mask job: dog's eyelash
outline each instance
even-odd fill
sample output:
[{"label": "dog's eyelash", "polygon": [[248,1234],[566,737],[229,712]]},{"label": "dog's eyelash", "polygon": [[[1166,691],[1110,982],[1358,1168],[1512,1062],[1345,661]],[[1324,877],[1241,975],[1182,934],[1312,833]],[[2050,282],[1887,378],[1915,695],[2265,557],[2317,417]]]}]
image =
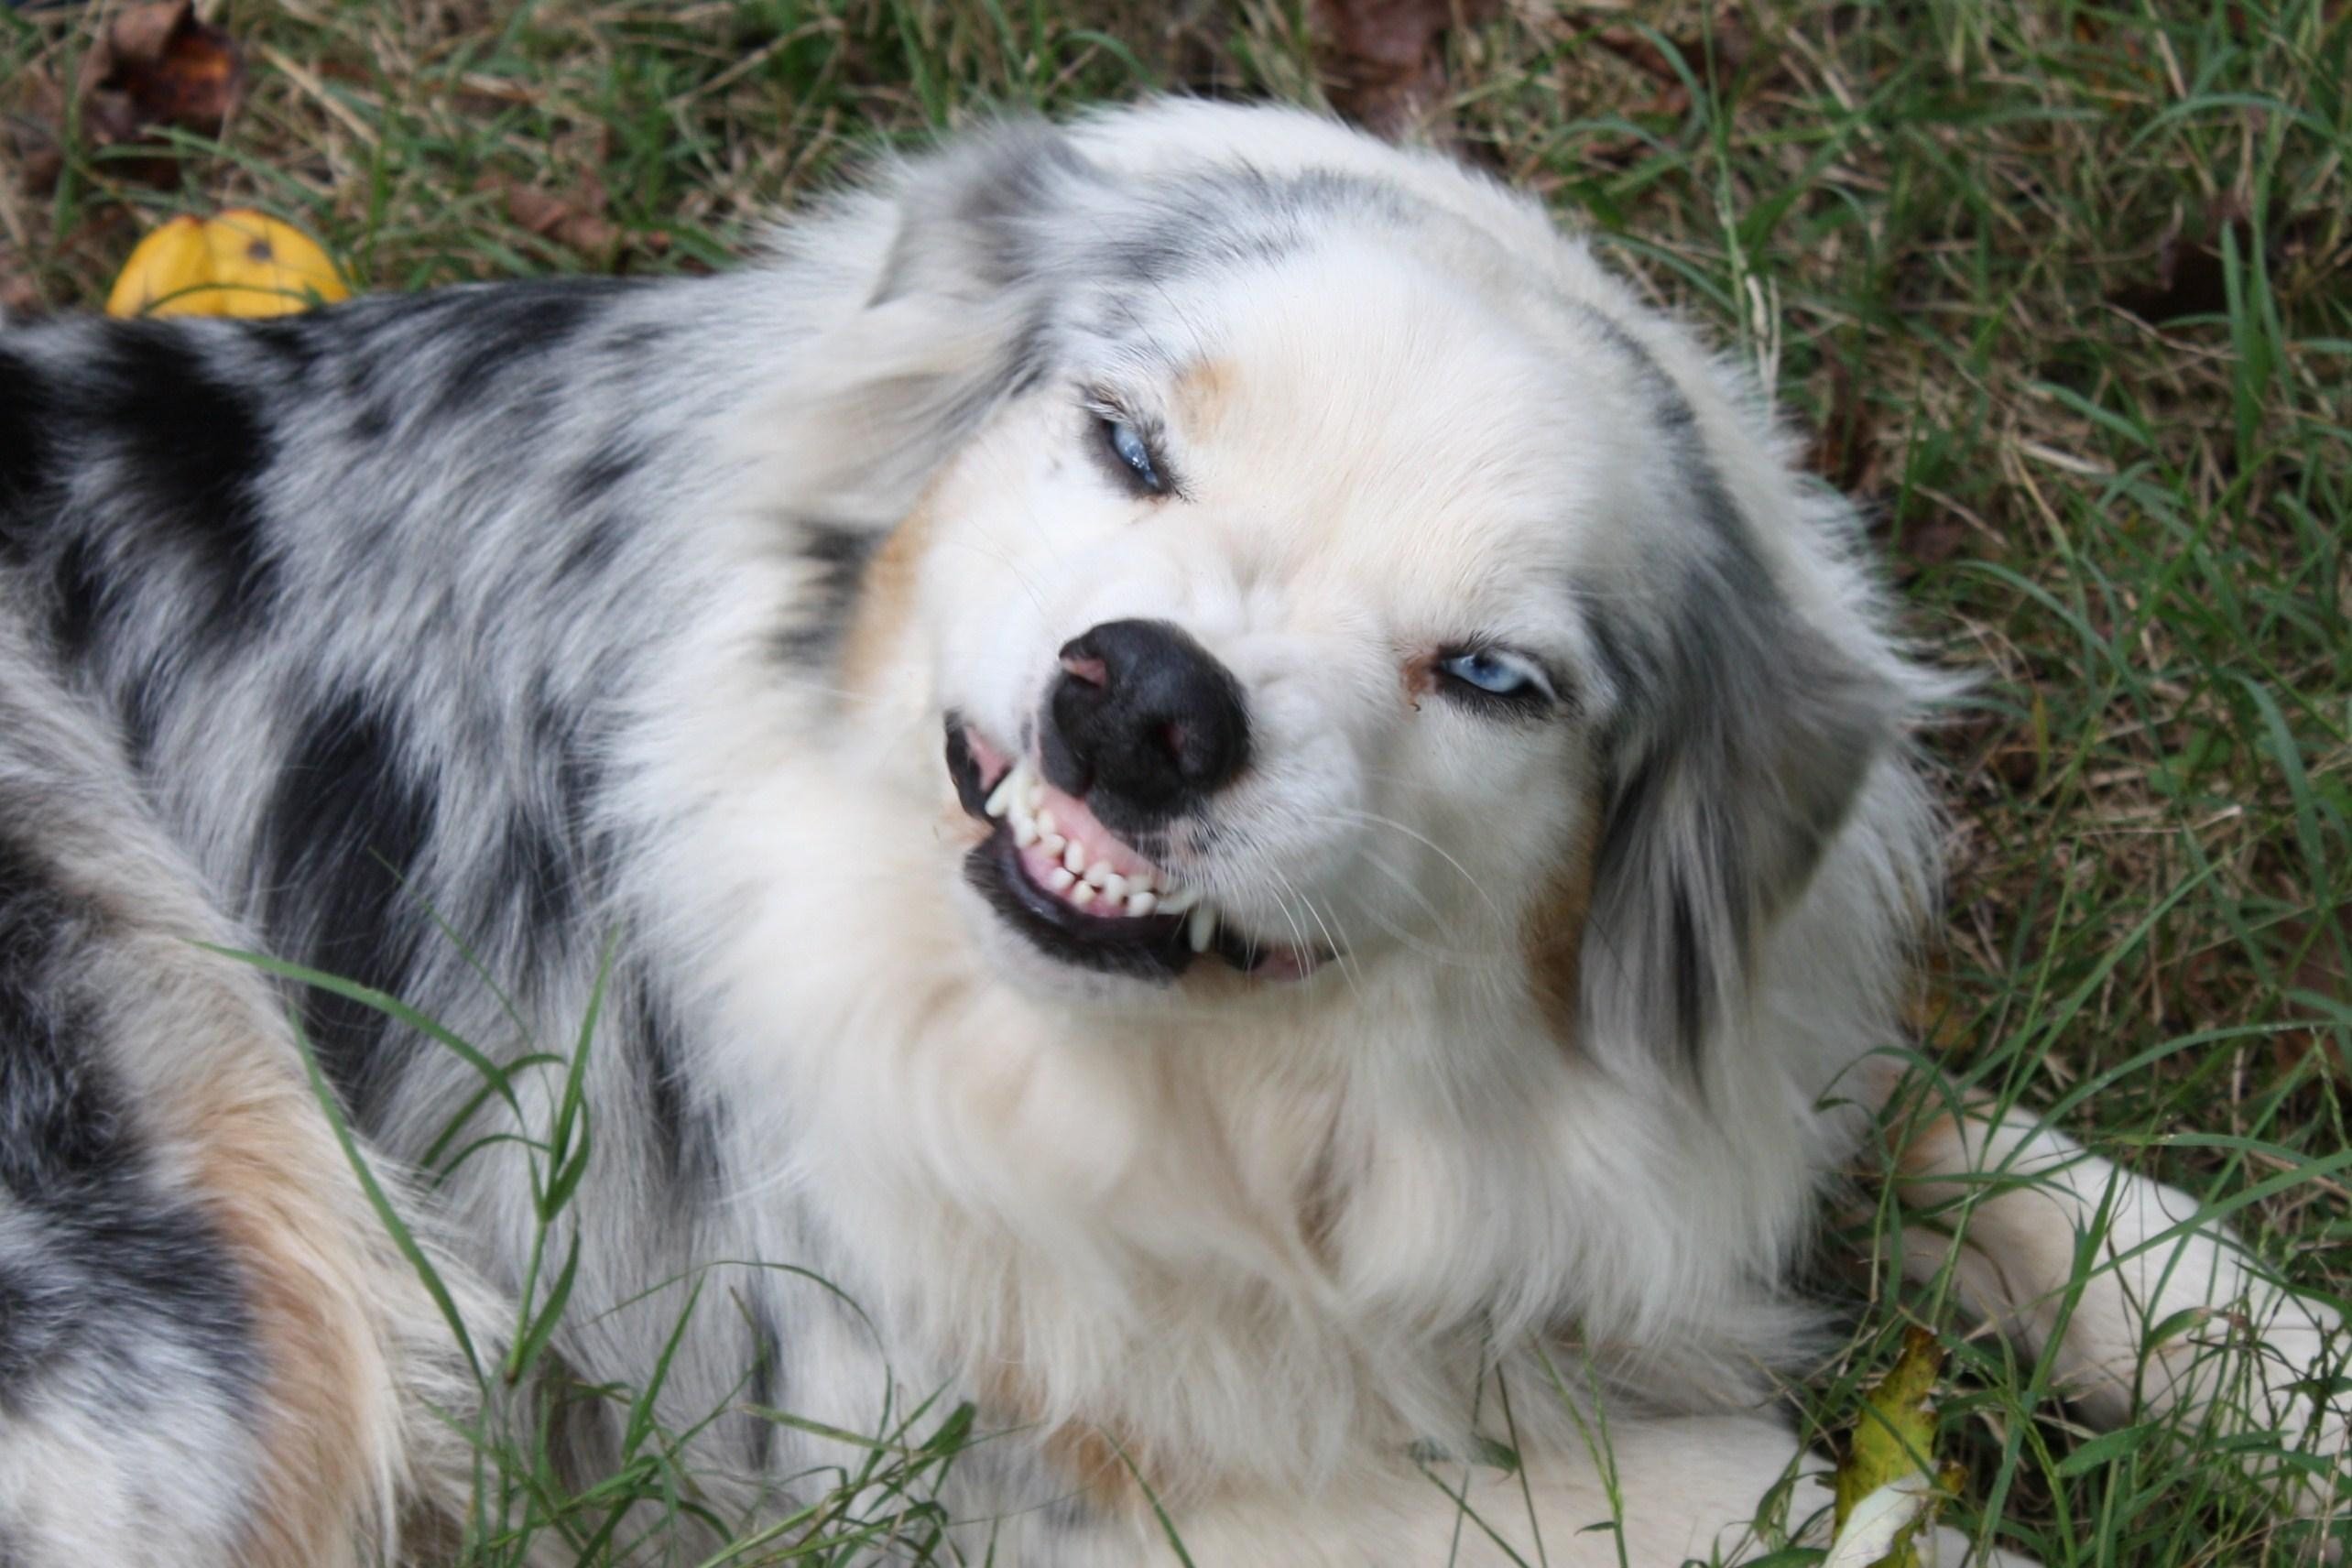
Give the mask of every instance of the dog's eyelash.
[{"label": "dog's eyelash", "polygon": [[[1135,417],[1111,398],[1098,394],[1088,394],[1083,405],[1094,422],[1094,448],[1114,478],[1140,497],[1181,496],[1182,492],[1164,455],[1157,430],[1148,422]],[[1120,451],[1119,433],[1123,430],[1130,432],[1141,448],[1143,463],[1140,468]]]},{"label": "dog's eyelash", "polygon": [[[1559,705],[1562,686],[1544,661],[1494,642],[1472,641],[1442,648],[1430,660],[1429,668],[1437,692],[1459,705],[1496,716],[1531,719],[1549,713]],[[1466,672],[1457,672],[1454,667],[1475,659],[1526,677],[1524,684],[1510,690],[1495,690],[1471,680]]]}]

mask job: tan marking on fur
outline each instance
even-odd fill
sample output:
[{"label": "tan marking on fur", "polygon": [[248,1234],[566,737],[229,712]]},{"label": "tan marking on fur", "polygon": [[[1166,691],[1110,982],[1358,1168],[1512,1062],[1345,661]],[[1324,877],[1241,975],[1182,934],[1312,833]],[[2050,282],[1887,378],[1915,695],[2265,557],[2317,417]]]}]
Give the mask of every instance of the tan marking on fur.
[{"label": "tan marking on fur", "polygon": [[857,607],[844,643],[838,671],[842,685],[853,692],[870,694],[911,622],[920,562],[934,530],[933,496],[938,485],[935,481],[904,519],[896,525],[866,565],[859,585]]},{"label": "tan marking on fur", "polygon": [[1601,827],[1599,800],[1587,800],[1584,822],[1568,854],[1553,867],[1536,903],[1522,926],[1522,949],[1538,1007],[1560,1045],[1572,1050],[1576,1042],[1582,953],[1590,915]]},{"label": "tan marking on fur", "polygon": [[1179,375],[1172,387],[1171,405],[1181,428],[1196,435],[1217,428],[1236,397],[1235,368],[1225,360],[1210,359],[1194,362]]},{"label": "tan marking on fur", "polygon": [[[1147,1504],[1143,1487],[1138,1485],[1138,1472],[1142,1471],[1153,1492],[1166,1497],[1167,1488],[1149,1474],[1152,1468],[1133,1440],[1115,1435],[1100,1423],[1069,1420],[1037,1434],[1036,1440],[1047,1463],[1069,1480],[1076,1493],[1099,1510],[1116,1516],[1138,1512]],[[1033,1429],[1043,1425],[1043,1404],[1018,1367],[1000,1362],[983,1377],[983,1400],[1018,1424]]]},{"label": "tan marking on fur", "polygon": [[381,1342],[356,1288],[361,1266],[343,1256],[354,1246],[322,1187],[349,1179],[317,1108],[299,1087],[246,1065],[190,1083],[177,1128],[191,1140],[193,1170],[212,1218],[243,1269],[248,1309],[267,1365],[259,1419],[260,1487],[242,1562],[253,1568],[316,1568],[361,1561],[354,1532],[380,1497],[379,1436],[392,1395]]},{"label": "tan marking on fur", "polygon": [[1408,659],[1402,668],[1402,684],[1407,705],[1418,713],[1421,705],[1421,700],[1434,692],[1436,685],[1436,654],[1425,651]]}]

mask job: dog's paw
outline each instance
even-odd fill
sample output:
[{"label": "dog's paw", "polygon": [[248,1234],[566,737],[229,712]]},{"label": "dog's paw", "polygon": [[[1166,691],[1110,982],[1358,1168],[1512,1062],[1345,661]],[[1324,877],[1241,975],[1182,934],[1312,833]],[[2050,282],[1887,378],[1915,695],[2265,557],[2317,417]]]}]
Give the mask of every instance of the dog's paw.
[{"label": "dog's paw", "polygon": [[2141,1415],[2172,1415],[2216,1435],[2269,1431],[2280,1437],[2278,1454],[2249,1451],[2249,1470],[2274,1473],[2281,1499],[2303,1516],[2333,1517],[2351,1508],[2352,1338],[2333,1306],[2287,1290],[2188,1193],[2127,1171],[2020,1116],[1995,1122],[1947,1113],[1908,1141],[1900,1157],[1901,1201],[1921,1216],[1904,1231],[1906,1272],[1931,1279],[1948,1263],[1964,1306],[2051,1360],[2053,1385],[2100,1427],[2118,1427]]}]

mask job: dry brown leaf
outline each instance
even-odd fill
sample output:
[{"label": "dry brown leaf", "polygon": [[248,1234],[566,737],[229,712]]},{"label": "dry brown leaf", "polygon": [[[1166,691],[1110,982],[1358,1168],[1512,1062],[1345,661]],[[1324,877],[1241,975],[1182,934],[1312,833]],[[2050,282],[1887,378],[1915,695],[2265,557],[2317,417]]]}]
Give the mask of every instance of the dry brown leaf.
[{"label": "dry brown leaf", "polygon": [[1322,64],[1334,108],[1377,132],[1395,135],[1443,99],[1445,88],[1443,36],[1457,22],[1483,21],[1496,11],[1496,0],[1316,0],[1315,11],[1323,45]]},{"label": "dry brown leaf", "polygon": [[623,231],[605,215],[606,195],[600,182],[592,175],[583,176],[576,189],[566,194],[551,192],[504,175],[490,173],[477,181],[477,189],[499,193],[510,220],[532,234],[559,245],[588,255],[609,256],[621,244]]},{"label": "dry brown leaf", "polygon": [[[245,75],[242,53],[227,33],[195,17],[191,0],[165,0],[120,12],[84,59],[72,108],[81,143],[89,149],[136,147],[161,126],[204,136],[218,136],[242,92]],[[69,117],[67,94],[54,75],[35,71],[19,80],[10,122],[10,139],[27,191],[39,194],[52,188],[63,164],[64,129]],[[120,178],[168,184],[179,179],[179,160],[161,157],[109,159],[108,171]]]},{"label": "dry brown leaf", "polygon": [[125,93],[142,125],[173,126],[206,136],[218,135],[242,92],[245,71],[241,50],[226,32],[195,17],[192,0],[163,0],[128,9],[117,15],[92,64],[103,70],[93,87]]}]

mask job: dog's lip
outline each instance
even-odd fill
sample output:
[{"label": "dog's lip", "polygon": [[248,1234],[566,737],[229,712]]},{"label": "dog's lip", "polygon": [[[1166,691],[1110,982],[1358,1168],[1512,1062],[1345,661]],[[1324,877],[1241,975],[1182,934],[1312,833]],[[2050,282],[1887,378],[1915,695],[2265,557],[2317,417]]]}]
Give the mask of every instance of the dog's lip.
[{"label": "dog's lip", "polygon": [[[993,800],[1018,764],[957,713],[946,718],[946,762],[960,803],[967,815],[989,827],[991,833],[966,856],[966,877],[1000,913],[1051,955],[1082,965],[1174,979],[1203,951],[1214,953],[1236,970],[1265,979],[1302,979],[1331,955],[1257,942],[1217,917],[1204,945],[1193,940],[1189,928],[1199,916],[1190,899],[1173,913],[1092,915],[1040,881],[1037,866],[1051,858],[1017,830],[1001,800]],[[1083,816],[1090,838],[1121,875],[1140,874],[1163,889],[1172,887],[1166,872],[1097,822],[1083,801],[1052,789],[1056,806],[1073,817]]]}]

